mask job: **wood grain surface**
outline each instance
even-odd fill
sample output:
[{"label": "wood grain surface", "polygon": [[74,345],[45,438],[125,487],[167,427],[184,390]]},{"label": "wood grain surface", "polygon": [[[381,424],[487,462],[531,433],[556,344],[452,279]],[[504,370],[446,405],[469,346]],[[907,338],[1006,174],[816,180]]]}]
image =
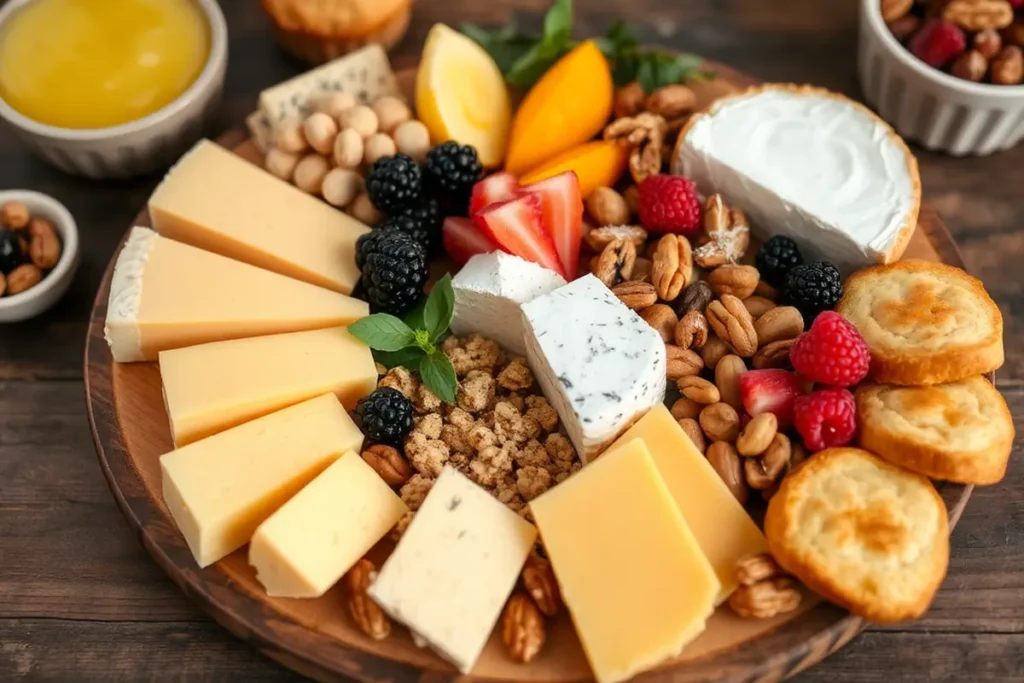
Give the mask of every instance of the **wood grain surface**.
[{"label": "wood grain surface", "polygon": [[[83,406],[82,355],[90,308],[105,267],[124,230],[155,185],[157,177],[110,184],[68,177],[29,156],[7,131],[0,131],[0,178],[4,187],[28,187],[53,194],[73,210],[83,234],[83,263],[70,293],[53,311],[31,322],[0,327],[0,679],[98,681],[121,680],[282,681],[299,679],[210,622],[151,561],[116,507],[97,464]],[[894,629],[871,628],[843,650],[795,679],[803,682],[909,680],[960,681],[1018,681],[1024,678],[1024,509],[1024,475],[1013,462],[1005,482],[976,490],[954,534],[950,576],[926,617]],[[856,26],[854,0],[736,0],[726,3],[715,0],[578,0],[578,33],[594,32],[621,15],[640,24],[642,38],[717,58],[763,79],[814,82],[858,97],[855,75]],[[1002,309],[1006,323],[1007,363],[999,377],[1021,434],[1024,411],[1024,286],[1017,263],[1024,250],[1024,209],[1020,197],[1024,147],[984,159],[954,159],[919,151],[926,198],[948,224],[970,271],[982,278]],[[263,15],[251,0],[222,0],[231,33],[231,54],[225,102],[210,134],[216,135],[254,109],[257,91],[301,70],[275,50]],[[433,21],[496,23],[516,14],[534,28],[547,1],[417,0],[415,22],[395,61],[412,60]]]}]

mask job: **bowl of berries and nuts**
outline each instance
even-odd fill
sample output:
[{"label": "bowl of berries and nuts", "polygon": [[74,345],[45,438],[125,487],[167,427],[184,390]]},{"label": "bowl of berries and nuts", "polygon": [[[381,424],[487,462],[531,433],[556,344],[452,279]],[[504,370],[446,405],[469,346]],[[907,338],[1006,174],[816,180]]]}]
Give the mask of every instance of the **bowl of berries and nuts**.
[{"label": "bowl of berries and nuts", "polygon": [[1024,0],[861,0],[859,54],[859,74],[865,98],[902,136],[918,142],[928,149],[959,155],[984,155],[1012,147],[1024,137]]},{"label": "bowl of berries and nuts", "polygon": [[76,224],[69,211],[53,198],[37,192],[25,190],[0,191],[0,323],[21,321],[37,315],[48,309],[60,299],[69,287],[78,263],[78,236]]}]

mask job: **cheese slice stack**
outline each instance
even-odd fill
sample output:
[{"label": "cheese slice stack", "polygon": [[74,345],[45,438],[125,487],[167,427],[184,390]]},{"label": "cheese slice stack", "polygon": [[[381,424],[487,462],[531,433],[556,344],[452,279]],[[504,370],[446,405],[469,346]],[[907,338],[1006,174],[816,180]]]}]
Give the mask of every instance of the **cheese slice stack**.
[{"label": "cheese slice stack", "polygon": [[703,194],[720,193],[727,204],[745,210],[752,221],[752,229],[763,237],[781,234],[796,240],[807,261],[826,260],[835,264],[844,275],[868,264],[893,262],[902,255],[915,228],[920,205],[921,186],[916,159],[892,128],[867,108],[838,94],[810,86],[764,85],[717,100],[705,111],[694,115],[680,134],[671,167],[673,172],[691,178]]},{"label": "cheese slice stack", "polygon": [[164,238],[146,228],[135,227],[115,264],[104,331],[116,362],[155,360],[160,351],[215,341],[344,325],[368,315],[368,304],[355,299]]},{"label": "cheese slice stack", "polygon": [[177,162],[151,197],[149,207],[154,226],[161,235],[250,264],[346,294],[351,292],[360,277],[354,257],[356,240],[369,229],[356,220],[210,141],[202,140]]},{"label": "cheese slice stack", "polygon": [[165,402],[175,446],[181,446],[298,402],[329,392],[335,393],[346,408],[353,409],[358,401],[376,389],[377,372],[370,348],[341,327],[217,342],[160,352],[159,359]]}]

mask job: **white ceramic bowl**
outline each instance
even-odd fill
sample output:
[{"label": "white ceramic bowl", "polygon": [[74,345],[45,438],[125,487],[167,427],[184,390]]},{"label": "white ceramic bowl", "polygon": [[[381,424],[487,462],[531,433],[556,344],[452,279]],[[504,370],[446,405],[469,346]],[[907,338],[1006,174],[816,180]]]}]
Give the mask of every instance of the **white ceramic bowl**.
[{"label": "white ceramic bowl", "polygon": [[[96,129],[71,129],[47,125],[33,120],[16,111],[0,98],[0,115],[29,146],[43,158],[67,172],[96,179],[129,177],[144,174],[168,165],[176,159],[202,135],[202,128],[207,116],[219,103],[222,93],[227,61],[227,30],[224,17],[216,0],[193,0],[204,12],[210,32],[210,54],[204,68],[196,80],[183,94],[161,109],[143,118],[121,125]],[[10,0],[0,10],[0,25],[21,7],[34,0]]]},{"label": "white ceramic bowl", "polygon": [[28,190],[0,190],[0,205],[10,201],[23,202],[28,208],[31,216],[45,218],[51,222],[61,237],[62,252],[57,265],[35,286],[17,295],[0,297],[0,323],[18,322],[36,316],[53,306],[68,290],[79,263],[79,238],[76,222],[65,206],[48,195]]},{"label": "white ceramic bowl", "polygon": [[858,56],[860,80],[866,101],[904,137],[917,141],[926,148],[956,155],[985,155],[1011,147],[1024,139],[1024,85],[1008,86],[969,82],[933,68],[918,59],[894,38],[882,18],[879,0],[861,0]]}]

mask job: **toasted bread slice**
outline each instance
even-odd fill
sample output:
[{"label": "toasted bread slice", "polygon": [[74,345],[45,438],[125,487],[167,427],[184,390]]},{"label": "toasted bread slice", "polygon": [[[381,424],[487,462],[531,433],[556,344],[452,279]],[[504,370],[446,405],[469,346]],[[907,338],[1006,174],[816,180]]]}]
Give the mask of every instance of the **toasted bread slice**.
[{"label": "toasted bread slice", "polygon": [[980,281],[957,268],[938,263],[918,261],[903,261],[892,264],[867,268],[853,274],[845,283],[845,293],[836,310],[853,323],[865,338],[871,353],[871,378],[880,383],[903,385],[929,385],[956,381],[997,369],[1004,361],[1002,315]]},{"label": "toasted bread slice", "polygon": [[1003,479],[1015,436],[1014,422],[1004,399],[991,382],[979,375],[955,382],[925,387],[903,387],[887,385],[863,385],[856,393],[861,445],[892,463],[933,478],[968,484],[993,484]]},{"label": "toasted bread slice", "polygon": [[831,448],[814,455],[788,475],[767,508],[765,528],[770,550],[780,565],[825,598],[866,619],[882,623],[893,623],[915,618],[925,613],[946,573],[949,551],[947,509],[929,479],[894,466],[866,451],[854,448]]}]

